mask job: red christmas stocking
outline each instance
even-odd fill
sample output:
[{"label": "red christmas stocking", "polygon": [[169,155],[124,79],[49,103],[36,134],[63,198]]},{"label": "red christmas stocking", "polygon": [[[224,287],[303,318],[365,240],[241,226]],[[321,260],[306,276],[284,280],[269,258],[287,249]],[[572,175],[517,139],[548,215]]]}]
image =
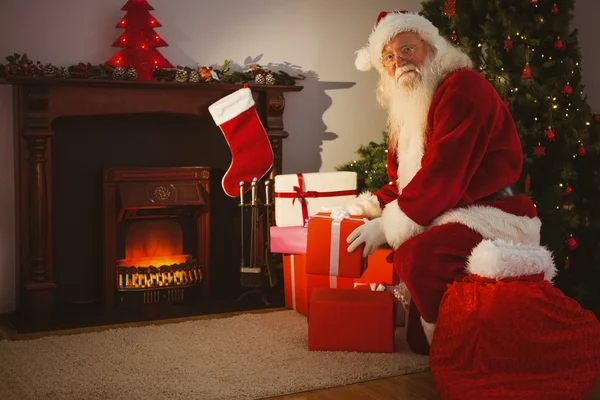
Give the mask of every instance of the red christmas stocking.
[{"label": "red christmas stocking", "polygon": [[273,164],[273,152],[267,135],[254,107],[255,103],[250,88],[242,88],[213,103],[208,109],[215,123],[220,127],[232,153],[232,163],[222,179],[222,186],[226,194],[231,197],[240,197],[240,181],[245,182],[245,191],[250,189],[250,183],[255,177],[260,180],[271,168]]}]

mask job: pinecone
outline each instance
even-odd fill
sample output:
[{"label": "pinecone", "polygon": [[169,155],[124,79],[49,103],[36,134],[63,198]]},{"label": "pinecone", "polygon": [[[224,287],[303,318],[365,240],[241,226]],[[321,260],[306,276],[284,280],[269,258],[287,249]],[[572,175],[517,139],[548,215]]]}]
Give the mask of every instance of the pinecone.
[{"label": "pinecone", "polygon": [[58,68],[51,64],[47,64],[43,69],[43,75],[47,77],[55,77],[57,76],[59,71]]},{"label": "pinecone", "polygon": [[189,72],[189,79],[188,77],[189,82],[198,83],[200,80],[200,75],[198,71],[199,70],[191,69]]},{"label": "pinecone", "polygon": [[177,67],[177,70],[175,76],[175,80],[178,82],[186,82],[188,79],[188,72],[185,68],[181,67]]},{"label": "pinecone", "polygon": [[254,80],[256,84],[265,84],[266,81],[265,74],[261,73],[257,73],[259,74],[256,74]]},{"label": "pinecone", "polygon": [[128,80],[137,80],[138,75],[136,70],[132,67],[131,67],[126,70],[125,78]]},{"label": "pinecone", "polygon": [[60,67],[60,68],[58,71],[58,76],[61,78],[69,78],[70,76],[70,74],[67,68],[65,67]]},{"label": "pinecone", "polygon": [[275,85],[276,83],[276,78],[274,74],[272,73],[268,73],[266,76],[265,80],[266,84],[271,85]]},{"label": "pinecone", "polygon": [[114,68],[112,74],[112,79],[120,80],[124,79],[125,75],[125,69],[122,67],[118,66]]}]

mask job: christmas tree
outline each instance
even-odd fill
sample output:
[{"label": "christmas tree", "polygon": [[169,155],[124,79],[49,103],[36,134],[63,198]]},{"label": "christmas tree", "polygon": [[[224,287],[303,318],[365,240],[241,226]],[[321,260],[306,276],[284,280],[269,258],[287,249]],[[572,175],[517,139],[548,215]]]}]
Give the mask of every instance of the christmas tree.
[{"label": "christmas tree", "polygon": [[121,10],[126,11],[126,15],[117,23],[117,28],[124,28],[125,32],[113,43],[113,47],[123,48],[105,64],[115,67],[134,68],[137,73],[137,79],[147,81],[152,80],[155,68],[173,68],[173,65],[156,49],[159,47],[165,47],[169,45],[153,30],[162,26],[149,12],[155,9],[145,0],[128,0]]},{"label": "christmas tree", "polygon": [[[429,0],[422,3],[422,14],[439,28],[442,35],[469,54],[475,66],[492,84],[508,106],[514,118],[521,140],[524,158],[523,171],[519,184],[521,191],[529,195],[535,203],[542,223],[542,244],[552,250],[559,273],[554,285],[600,316],[600,115],[594,114],[587,103],[582,84],[581,58],[576,29],[570,29],[574,6],[573,0]],[[384,141],[377,146],[363,146],[360,160],[338,167],[342,170],[356,170],[362,183],[371,181],[370,176],[380,176],[385,169],[381,152],[388,148]],[[363,168],[371,165],[379,170]]]}]

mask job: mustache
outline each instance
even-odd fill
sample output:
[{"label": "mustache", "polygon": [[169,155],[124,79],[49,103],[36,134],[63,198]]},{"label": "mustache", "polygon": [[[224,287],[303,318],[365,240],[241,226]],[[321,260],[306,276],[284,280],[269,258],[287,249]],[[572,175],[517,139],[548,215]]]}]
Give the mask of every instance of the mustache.
[{"label": "mustache", "polygon": [[401,67],[396,68],[395,75],[396,79],[400,77],[402,74],[413,71],[419,74],[423,73],[422,72],[416,65],[412,64],[408,64]]}]

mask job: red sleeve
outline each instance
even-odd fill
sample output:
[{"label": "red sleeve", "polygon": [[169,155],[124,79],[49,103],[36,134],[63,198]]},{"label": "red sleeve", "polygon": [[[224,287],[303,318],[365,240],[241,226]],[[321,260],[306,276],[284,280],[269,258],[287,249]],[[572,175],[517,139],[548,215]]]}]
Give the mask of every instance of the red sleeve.
[{"label": "red sleeve", "polygon": [[387,154],[387,171],[389,183],[385,184],[378,192],[373,193],[377,198],[379,200],[380,206],[383,209],[385,205],[393,201],[398,199],[398,192],[396,183],[397,181],[397,168],[398,166],[395,153],[393,150],[392,146],[389,146]]},{"label": "red sleeve", "polygon": [[434,97],[429,115],[428,123],[432,129],[422,161],[420,169],[398,198],[398,206],[413,221],[423,226],[429,225],[437,216],[458,205],[466,191],[472,177],[479,166],[490,141],[490,131],[487,125],[491,124],[497,105],[496,95],[489,90],[494,90],[484,78],[473,78],[474,74],[458,74],[444,82]]}]

